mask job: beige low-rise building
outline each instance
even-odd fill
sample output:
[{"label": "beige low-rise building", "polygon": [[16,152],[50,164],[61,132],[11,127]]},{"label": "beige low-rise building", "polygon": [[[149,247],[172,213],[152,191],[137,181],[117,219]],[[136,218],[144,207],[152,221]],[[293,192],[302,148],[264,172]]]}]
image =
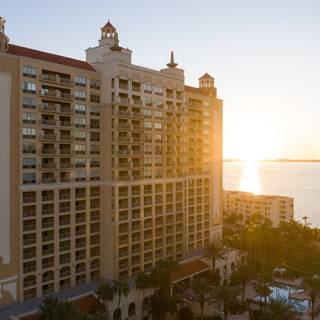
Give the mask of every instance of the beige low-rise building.
[{"label": "beige low-rise building", "polygon": [[172,52],[167,68],[156,70],[134,65],[131,60],[132,51],[120,46],[116,28],[109,22],[101,28],[101,36],[98,46],[86,49],[86,62],[11,44],[5,33],[4,20],[0,18],[0,142],[2,149],[0,156],[0,300],[0,306],[40,298],[44,295],[74,288],[90,285],[98,279],[131,279],[140,272],[149,270],[161,259],[183,260],[190,252],[222,238],[222,101],[218,99],[213,77],[207,73],[199,79],[199,87],[185,86],[184,69],[177,68]]},{"label": "beige low-rise building", "polygon": [[241,218],[240,221],[244,224],[250,221],[261,222],[269,219],[272,223],[273,227],[278,227],[281,222],[289,222],[294,220],[294,198],[275,195],[257,195],[247,192],[223,190],[223,211],[225,216],[229,216],[235,214]]}]

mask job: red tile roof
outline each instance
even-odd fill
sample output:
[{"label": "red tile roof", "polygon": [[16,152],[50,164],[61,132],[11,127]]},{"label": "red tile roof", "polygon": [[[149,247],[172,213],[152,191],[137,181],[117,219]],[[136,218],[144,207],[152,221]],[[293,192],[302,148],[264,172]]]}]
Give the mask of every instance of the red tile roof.
[{"label": "red tile roof", "polygon": [[198,259],[196,259],[189,262],[186,262],[179,265],[176,270],[171,273],[171,280],[174,281],[181,280],[192,276],[192,275],[200,273],[210,269],[209,265],[202,261]]},{"label": "red tile roof", "polygon": [[84,61],[71,58],[50,53],[45,52],[24,47],[11,44],[9,44],[9,48],[8,53],[15,55],[27,57],[46,61],[50,62],[69,66],[77,68],[91,71],[95,71],[93,67],[88,63]]}]

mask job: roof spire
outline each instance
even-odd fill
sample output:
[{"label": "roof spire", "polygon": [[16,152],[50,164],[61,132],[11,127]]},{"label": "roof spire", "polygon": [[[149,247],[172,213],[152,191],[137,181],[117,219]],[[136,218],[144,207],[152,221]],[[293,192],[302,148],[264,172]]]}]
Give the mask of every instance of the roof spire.
[{"label": "roof spire", "polygon": [[0,52],[4,52],[8,51],[9,47],[9,38],[6,36],[5,31],[5,26],[6,20],[2,17],[0,17]]},{"label": "roof spire", "polygon": [[174,68],[179,64],[175,63],[174,58],[174,53],[172,50],[170,56],[170,62],[166,65],[170,68]]}]

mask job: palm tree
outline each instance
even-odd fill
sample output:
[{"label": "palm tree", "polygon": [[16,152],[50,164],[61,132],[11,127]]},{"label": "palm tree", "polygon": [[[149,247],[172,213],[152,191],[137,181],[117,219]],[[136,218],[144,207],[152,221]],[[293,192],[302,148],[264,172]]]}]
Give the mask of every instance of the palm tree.
[{"label": "palm tree", "polygon": [[75,320],[80,318],[79,314],[71,303],[67,301],[60,301],[55,297],[47,297],[40,306],[40,310],[41,314],[40,319],[43,320]]},{"label": "palm tree", "polygon": [[151,287],[152,283],[151,274],[147,272],[143,272],[139,274],[138,274],[136,278],[135,279],[135,284],[137,289],[142,290],[142,309],[144,309],[145,301],[145,290]]},{"label": "palm tree", "polygon": [[[255,289],[261,298],[260,299],[264,298],[263,299],[264,303],[263,302],[264,306],[265,312],[266,310],[267,302],[267,298],[269,297],[272,292],[273,291],[269,288],[269,284],[272,278],[271,278],[270,274],[266,273],[263,274],[261,274],[255,286]],[[262,300],[259,301],[262,302]]]},{"label": "palm tree", "polygon": [[212,270],[215,271],[216,259],[219,258],[223,258],[222,254],[221,253],[221,247],[216,245],[215,243],[209,243],[205,249],[205,254],[207,257],[212,259]]},{"label": "palm tree", "polygon": [[115,294],[117,294],[118,298],[116,313],[117,320],[121,320],[121,314],[120,309],[121,297],[124,296],[128,296],[129,292],[129,288],[128,283],[126,280],[113,280],[113,286]]},{"label": "palm tree", "polygon": [[290,320],[294,319],[293,307],[286,299],[282,298],[275,299],[271,298],[269,304],[268,308],[271,318],[271,319],[276,320],[284,320],[282,319]]},{"label": "palm tree", "polygon": [[320,292],[320,277],[315,275],[310,277],[305,278],[304,282],[304,286],[306,290],[309,293],[311,302],[311,319],[314,320],[315,313],[314,310],[315,304],[318,296]]},{"label": "palm tree", "polygon": [[140,290],[142,290],[143,298],[144,300],[145,294],[145,290],[151,287],[151,274],[147,272],[143,272],[139,274],[138,274],[136,278],[135,279],[136,288]]},{"label": "palm tree", "polygon": [[96,295],[98,296],[98,300],[103,306],[106,312],[107,311],[108,311],[106,307],[106,301],[113,301],[113,299],[115,292],[115,288],[110,285],[111,284],[103,283],[105,284],[101,284],[96,291]]},{"label": "palm tree", "polygon": [[233,286],[217,286],[219,287],[215,287],[213,294],[215,300],[219,302],[222,306],[224,314],[224,320],[227,320],[229,315],[230,310],[232,305],[236,300],[239,293],[240,292],[239,287]]},{"label": "palm tree", "polygon": [[41,313],[40,320],[58,320],[61,316],[61,302],[55,297],[49,297],[45,299],[40,306],[40,311]]},{"label": "palm tree", "polygon": [[203,278],[195,278],[192,283],[192,287],[193,291],[194,292],[199,303],[201,312],[200,313],[200,319],[203,320],[204,312],[205,301],[206,295],[208,295],[209,294],[211,290],[211,286],[207,279]]},{"label": "palm tree", "polygon": [[253,276],[253,272],[249,266],[247,265],[241,265],[237,267],[236,266],[236,271],[232,276],[232,283],[236,285],[241,285],[242,301],[243,303],[245,299],[245,293],[247,284],[252,277]]}]

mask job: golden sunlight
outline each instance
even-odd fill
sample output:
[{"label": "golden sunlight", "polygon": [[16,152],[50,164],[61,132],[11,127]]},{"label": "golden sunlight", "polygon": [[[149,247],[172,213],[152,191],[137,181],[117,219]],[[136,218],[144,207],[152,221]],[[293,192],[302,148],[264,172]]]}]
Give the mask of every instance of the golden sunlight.
[{"label": "golden sunlight", "polygon": [[241,191],[251,192],[257,194],[261,194],[261,188],[259,171],[258,164],[256,161],[252,160],[244,162],[243,163],[242,171],[241,175],[240,188]]}]

